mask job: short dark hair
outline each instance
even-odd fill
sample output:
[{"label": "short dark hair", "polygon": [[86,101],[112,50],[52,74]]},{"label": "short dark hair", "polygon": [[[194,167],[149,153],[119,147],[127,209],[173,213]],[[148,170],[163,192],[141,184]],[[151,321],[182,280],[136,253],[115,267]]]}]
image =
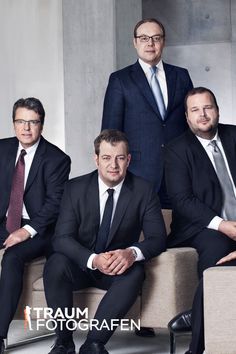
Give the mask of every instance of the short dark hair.
[{"label": "short dark hair", "polygon": [[163,38],[165,38],[165,29],[163,24],[158,20],[154,18],[148,18],[146,19],[141,20],[135,25],[134,30],[134,38],[136,38],[137,34],[137,30],[142,24],[150,22],[156,23],[161,29],[163,33]]},{"label": "short dark hair", "polygon": [[203,87],[195,87],[189,91],[185,97],[184,103],[185,111],[186,113],[187,111],[187,101],[189,97],[194,95],[196,94],[209,93],[212,97],[215,105],[218,111],[219,111],[219,109],[216,98],[214,94],[210,89]]},{"label": "short dark hair", "polygon": [[44,108],[41,102],[37,98],[31,97],[27,97],[29,98],[22,98],[18,100],[14,103],[12,115],[13,121],[14,123],[16,112],[16,110],[19,108],[25,108],[29,110],[32,110],[39,115],[40,120],[42,125],[44,124],[45,112]]},{"label": "short dark hair", "polygon": [[102,141],[104,141],[109,143],[112,145],[116,145],[116,143],[123,142],[125,143],[127,151],[127,155],[129,152],[129,147],[128,140],[125,134],[125,133],[115,129],[105,129],[98,135],[94,141],[95,154],[98,155],[99,155],[100,151],[100,145]]}]

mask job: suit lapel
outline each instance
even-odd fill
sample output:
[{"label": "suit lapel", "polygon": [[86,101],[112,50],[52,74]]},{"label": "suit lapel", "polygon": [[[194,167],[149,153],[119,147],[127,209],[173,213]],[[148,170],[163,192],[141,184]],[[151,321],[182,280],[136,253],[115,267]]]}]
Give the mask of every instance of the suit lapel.
[{"label": "suit lapel", "polygon": [[169,65],[163,62],[164,71],[165,71],[166,80],[168,96],[168,104],[167,109],[166,116],[168,116],[168,113],[173,105],[175,100],[176,84],[176,72],[174,72],[172,66]]},{"label": "suit lapel", "polygon": [[192,151],[193,162],[195,166],[196,170],[200,171],[199,172],[204,170],[208,172],[207,173],[208,177],[212,179],[214,183],[218,184],[219,189],[221,190],[221,189],[217,175],[213,166],[205,150],[198,139],[197,138],[189,129],[187,133],[188,144],[190,148],[190,151]]},{"label": "suit lapel", "polygon": [[[98,175],[97,171],[95,171],[92,177],[91,183],[89,185],[87,198],[88,202],[88,216],[90,213],[90,211],[92,211],[91,215],[92,219],[91,222],[94,227],[95,232],[94,237],[94,242],[96,239],[97,235],[100,224],[100,209],[99,194],[98,179]],[[87,221],[90,222],[90,221],[91,220]]]},{"label": "suit lapel", "polygon": [[46,140],[42,137],[41,138],[39,144],[34,156],[32,163],[27,180],[25,189],[25,193],[27,193],[27,192],[34,180],[43,157],[46,152],[46,144],[47,144]]},{"label": "suit lapel", "polygon": [[7,176],[6,181],[6,185],[7,193],[9,196],[10,197],[12,181],[13,176],[15,167],[16,157],[19,144],[18,140],[15,137],[13,141],[13,142],[9,148],[9,149],[5,156],[6,157],[5,170],[5,176]]},{"label": "suit lapel", "polygon": [[144,72],[143,71],[138,61],[132,66],[131,67],[131,77],[132,79],[138,87],[143,96],[144,96],[154,111],[158,116],[159,119],[162,120],[156,102],[149,84]]},{"label": "suit lapel", "polygon": [[125,180],[121,189],[116,208],[112,223],[107,242],[106,247],[110,244],[126,212],[126,210],[129,204],[132,193],[131,190],[131,184],[130,175],[128,172]]},{"label": "suit lapel", "polygon": [[229,138],[229,134],[228,134],[227,130],[225,130],[223,125],[219,124],[218,127],[218,131],[224,150],[228,163],[232,178],[233,178],[234,184],[236,187],[236,142]]}]

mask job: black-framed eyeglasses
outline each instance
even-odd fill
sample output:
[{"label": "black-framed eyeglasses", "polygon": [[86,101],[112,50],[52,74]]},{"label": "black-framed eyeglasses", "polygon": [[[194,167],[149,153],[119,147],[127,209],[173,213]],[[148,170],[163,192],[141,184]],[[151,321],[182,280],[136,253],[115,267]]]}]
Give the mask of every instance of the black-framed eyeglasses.
[{"label": "black-framed eyeglasses", "polygon": [[157,35],[150,36],[146,35],[142,35],[134,37],[136,38],[139,38],[140,42],[146,42],[146,43],[150,41],[148,40],[152,39],[153,42],[156,43],[161,42],[161,41],[164,37],[164,35],[159,34]]},{"label": "black-framed eyeglasses", "polygon": [[41,123],[41,120],[27,120],[21,119],[18,119],[14,120],[14,123],[19,126],[24,126],[22,125],[28,124],[32,127],[36,127],[37,125]]}]

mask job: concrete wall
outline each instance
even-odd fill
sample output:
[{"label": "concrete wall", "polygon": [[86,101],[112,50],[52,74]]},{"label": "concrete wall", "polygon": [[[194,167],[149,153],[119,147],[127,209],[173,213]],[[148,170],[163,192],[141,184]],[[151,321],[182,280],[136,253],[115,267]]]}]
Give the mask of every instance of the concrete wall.
[{"label": "concrete wall", "polygon": [[64,123],[64,96],[62,42],[62,31],[61,0],[0,0],[0,41],[1,45],[0,66],[0,120],[1,124],[0,135],[1,138],[13,135],[12,122],[12,106],[17,99],[22,97],[35,96],[41,100],[45,108],[46,114],[44,136],[62,148],[65,148]]},{"label": "concrete wall", "polygon": [[141,18],[141,1],[127,0],[63,0],[63,7],[64,80],[65,94],[65,120],[66,148],[72,159],[72,176],[86,173],[95,168],[93,157],[93,140],[100,133],[103,102],[105,91],[110,73],[114,71],[119,67],[123,67],[133,61],[135,57],[132,45],[132,30],[133,24]]},{"label": "concrete wall", "polygon": [[167,46],[164,53],[165,61],[188,68],[195,84],[208,86],[215,92],[219,102],[222,121],[236,124],[233,111],[236,89],[236,72],[235,68],[236,56],[236,0],[157,0],[0,0],[0,41],[1,45],[0,68],[0,118],[1,122],[0,137],[5,137],[13,134],[11,119],[12,106],[17,98],[36,95],[43,103],[46,111],[45,136],[70,154],[72,158],[72,176],[90,171],[93,167],[93,140],[100,130],[103,99],[109,76],[111,72],[132,63],[136,60],[136,55],[132,42],[132,34],[135,23],[143,17],[155,16],[164,22],[167,32]]},{"label": "concrete wall", "polygon": [[168,0],[143,0],[143,17],[155,17],[161,20],[166,28],[167,35],[164,59],[170,63],[188,68],[195,86],[205,86],[213,90],[216,95],[220,109],[220,118],[221,122],[236,124],[236,120],[233,109],[233,104],[235,99],[236,77],[236,71],[234,63],[236,62],[235,32],[236,24],[236,0],[228,0],[178,0],[174,1]]}]

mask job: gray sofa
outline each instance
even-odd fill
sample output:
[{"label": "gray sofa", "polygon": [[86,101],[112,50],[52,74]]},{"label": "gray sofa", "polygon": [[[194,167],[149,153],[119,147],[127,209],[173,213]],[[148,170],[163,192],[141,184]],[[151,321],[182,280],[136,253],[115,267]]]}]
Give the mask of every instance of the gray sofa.
[{"label": "gray sofa", "polygon": [[[194,293],[198,282],[197,269],[197,254],[195,250],[191,248],[176,248],[168,250],[157,257],[146,263],[146,278],[143,285],[142,292],[130,312],[128,316],[134,318],[140,318],[142,326],[158,328],[166,328],[169,321],[178,313],[191,308]],[[34,307],[41,307],[46,306],[42,276],[45,259],[38,259],[26,265],[24,280],[24,290],[17,311],[16,318],[22,318],[25,304]],[[75,306],[84,307],[88,307],[89,311],[89,317],[93,316],[98,304],[105,291],[93,288],[89,288],[82,291],[76,292],[74,295]],[[171,219],[171,210],[163,210],[163,214],[167,230],[169,230]]]}]

